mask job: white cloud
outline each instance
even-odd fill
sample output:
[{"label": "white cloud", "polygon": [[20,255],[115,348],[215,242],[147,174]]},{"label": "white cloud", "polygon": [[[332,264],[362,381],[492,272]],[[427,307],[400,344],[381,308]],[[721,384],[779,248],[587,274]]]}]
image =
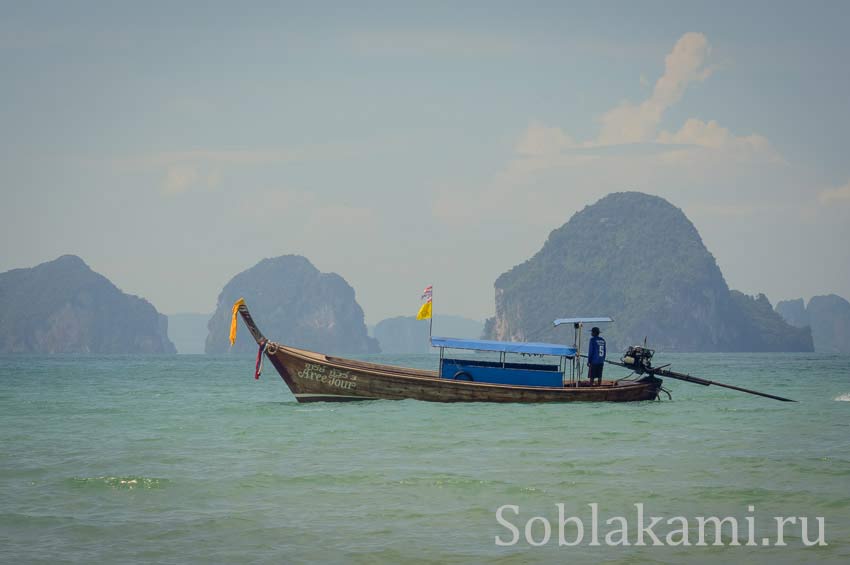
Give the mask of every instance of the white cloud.
[{"label": "white cloud", "polygon": [[753,134],[746,136],[736,136],[713,120],[707,122],[694,118],[689,118],[678,132],[661,131],[656,141],[661,144],[693,145],[694,146],[719,150],[729,150],[736,159],[747,159],[757,156],[763,156],[771,160],[778,161],[782,160],[766,138],[758,134]]},{"label": "white cloud", "polygon": [[[729,157],[742,161],[758,157],[778,162],[782,160],[766,138],[758,134],[737,136],[713,120],[706,122],[696,118],[689,118],[678,131],[656,133],[665,111],[681,99],[690,83],[706,80],[715,68],[707,64],[711,48],[704,34],[688,32],[679,39],[665,59],[665,72],[657,81],[649,98],[639,104],[624,103],[603,114],[601,130],[596,138],[578,143],[561,128],[533,120],[519,138],[514,149],[519,156],[530,161],[521,167],[511,164],[512,169],[537,169],[573,163],[558,157],[573,150],[583,149],[582,153],[587,157],[593,149],[601,156],[610,156],[610,150],[615,146],[643,144],[645,153],[667,153],[661,160],[669,162],[695,159],[694,152],[687,148],[657,147],[658,151],[647,151],[654,143],[661,146],[676,145],[725,151]],[[641,82],[647,81],[642,74]]]},{"label": "white cloud", "polygon": [[213,170],[207,173],[201,173],[197,167],[189,164],[177,164],[168,167],[162,185],[163,192],[170,195],[178,194],[198,189],[210,189],[216,187],[220,181],[220,174],[217,170]]},{"label": "white cloud", "polygon": [[150,153],[98,160],[81,160],[81,165],[101,169],[105,165],[118,174],[131,175],[149,172],[162,176],[161,188],[163,193],[173,195],[201,189],[212,189],[220,184],[224,173],[228,173],[234,168],[268,164],[290,162],[302,159],[308,154],[327,156],[328,150],[324,148],[313,150],[303,148],[296,151],[276,148],[264,148],[260,149],[232,150],[207,149]]},{"label": "white cloud", "polygon": [[818,196],[820,203],[827,205],[835,203],[850,203],[850,181],[844,185],[839,187],[827,189],[820,192]]},{"label": "white cloud", "polygon": [[636,190],[668,195],[687,187],[690,201],[715,202],[718,191],[729,189],[735,205],[702,210],[714,217],[740,216],[755,213],[738,192],[739,183],[749,183],[751,196],[770,194],[770,186],[785,168],[785,163],[766,138],[756,133],[738,136],[714,120],[688,119],[678,130],[658,132],[663,112],[682,98],[689,84],[709,78],[713,69],[707,64],[710,47],[705,35],[688,32],[680,38],[666,57],[664,73],[647,99],[638,105],[621,105],[606,114],[599,134],[586,141],[577,141],[562,128],[534,120],[520,134],[514,146],[515,156],[487,180],[473,187],[445,184],[434,188],[433,215],[446,223],[461,221],[464,211],[474,207],[482,213],[475,219],[465,218],[464,222],[484,222],[508,215],[514,223],[520,218],[529,218],[529,225],[551,217],[553,223],[563,220],[564,212],[613,191]]},{"label": "white cloud", "polygon": [[208,150],[175,151],[139,155],[123,158],[112,159],[111,162],[117,169],[131,171],[165,167],[190,163],[196,165],[201,164],[246,165],[297,160],[300,156],[297,152],[278,149],[224,150]]},{"label": "white cloud", "polygon": [[678,40],[673,49],[665,58],[665,71],[655,84],[652,95],[642,103],[637,105],[627,102],[606,112],[601,118],[602,127],[596,145],[607,145],[639,142],[652,140],[665,111],[680,100],[689,84],[703,81],[711,75],[714,67],[706,66],[707,59],[710,53],[710,46],[705,36],[700,33],[688,32]]},{"label": "white cloud", "polygon": [[191,186],[197,182],[200,176],[196,168],[184,165],[176,165],[168,168],[166,172],[166,176],[164,180],[163,187],[164,191],[169,194],[176,194],[186,192]]},{"label": "white cloud", "polygon": [[516,144],[515,149],[518,154],[526,156],[549,156],[559,154],[562,150],[576,146],[575,141],[558,127],[551,127],[536,121],[532,121],[529,125]]}]

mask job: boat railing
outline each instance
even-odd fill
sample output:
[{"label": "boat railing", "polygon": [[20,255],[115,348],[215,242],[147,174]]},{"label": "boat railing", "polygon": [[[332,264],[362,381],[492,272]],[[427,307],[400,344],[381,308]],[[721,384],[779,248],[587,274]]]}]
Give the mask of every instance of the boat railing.
[{"label": "boat railing", "polygon": [[454,358],[444,358],[443,361],[447,363],[458,364],[462,364],[470,366],[489,367],[495,367],[509,369],[520,369],[553,372],[558,372],[561,366],[554,364],[518,363],[512,362],[500,361],[478,360]]}]

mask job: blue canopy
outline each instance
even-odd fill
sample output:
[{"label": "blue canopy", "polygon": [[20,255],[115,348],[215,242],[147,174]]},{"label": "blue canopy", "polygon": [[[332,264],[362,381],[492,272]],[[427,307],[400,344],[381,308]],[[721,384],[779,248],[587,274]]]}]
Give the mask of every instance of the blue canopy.
[{"label": "blue canopy", "polygon": [[573,357],[576,353],[575,348],[557,344],[524,342],[508,342],[488,340],[462,339],[437,337],[431,337],[431,344],[435,347],[446,347],[450,348],[511,353],[518,353],[561,356]]}]

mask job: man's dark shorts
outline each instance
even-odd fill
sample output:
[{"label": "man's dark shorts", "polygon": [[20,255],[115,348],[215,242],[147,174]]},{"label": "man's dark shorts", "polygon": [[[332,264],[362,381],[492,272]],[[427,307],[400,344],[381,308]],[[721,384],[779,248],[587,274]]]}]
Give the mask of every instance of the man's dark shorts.
[{"label": "man's dark shorts", "polygon": [[604,364],[593,364],[588,366],[589,368],[589,378],[591,381],[595,379],[601,382]]}]

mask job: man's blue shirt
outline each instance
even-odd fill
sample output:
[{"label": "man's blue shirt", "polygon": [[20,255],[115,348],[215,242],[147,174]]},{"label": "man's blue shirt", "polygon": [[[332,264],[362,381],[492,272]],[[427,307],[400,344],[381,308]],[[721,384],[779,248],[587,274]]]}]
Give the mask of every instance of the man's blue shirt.
[{"label": "man's blue shirt", "polygon": [[606,344],[605,339],[599,336],[595,336],[590,338],[588,353],[588,363],[592,365],[603,364],[605,360],[606,352]]}]

